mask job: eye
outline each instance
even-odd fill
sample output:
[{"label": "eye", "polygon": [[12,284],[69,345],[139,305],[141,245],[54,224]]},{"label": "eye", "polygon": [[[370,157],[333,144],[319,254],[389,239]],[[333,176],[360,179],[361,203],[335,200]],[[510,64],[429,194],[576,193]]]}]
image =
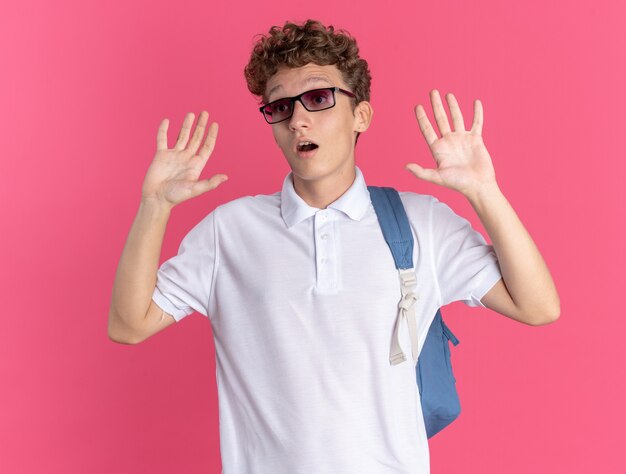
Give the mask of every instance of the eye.
[{"label": "eye", "polygon": [[328,99],[327,100],[327,95],[324,93],[317,93],[312,97],[313,102],[319,105],[324,104]]},{"label": "eye", "polygon": [[277,113],[277,114],[286,113],[288,112],[291,106],[290,101],[288,100],[281,100],[273,104],[271,104],[271,111]]}]

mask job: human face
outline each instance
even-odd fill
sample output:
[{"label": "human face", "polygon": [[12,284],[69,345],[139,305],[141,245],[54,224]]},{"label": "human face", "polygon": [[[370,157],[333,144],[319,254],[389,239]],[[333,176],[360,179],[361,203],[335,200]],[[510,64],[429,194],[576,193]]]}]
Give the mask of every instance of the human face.
[{"label": "human face", "polygon": [[[296,101],[291,118],[271,125],[275,141],[283,153],[293,171],[294,183],[297,191],[299,186],[314,186],[318,183],[327,183],[332,186],[341,186],[347,189],[354,179],[354,143],[357,131],[363,132],[369,124],[369,116],[361,110],[369,108],[369,103],[363,102],[352,112],[353,99],[340,92],[335,92],[335,107],[324,110],[312,112],[307,111],[301,103]],[[334,86],[351,91],[344,82],[340,72],[335,65],[320,66],[310,63],[300,68],[282,68],[267,82],[268,102],[285,97],[295,96],[309,90]],[[309,152],[302,152],[297,150],[298,142],[305,139],[314,143],[319,147]]]}]

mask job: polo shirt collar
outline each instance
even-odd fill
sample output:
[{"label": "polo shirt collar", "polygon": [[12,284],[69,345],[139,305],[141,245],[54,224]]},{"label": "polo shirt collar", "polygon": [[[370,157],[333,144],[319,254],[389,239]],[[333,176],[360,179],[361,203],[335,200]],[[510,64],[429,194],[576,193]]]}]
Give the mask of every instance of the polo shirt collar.
[{"label": "polo shirt collar", "polygon": [[[344,194],[327,207],[341,211],[353,220],[360,221],[367,211],[370,204],[370,196],[361,170],[355,166],[356,177],[353,183]],[[302,221],[318,212],[320,209],[308,205],[295,191],[292,179],[293,172],[290,172],[284,180],[281,195],[281,214],[285,223],[288,228]]]}]

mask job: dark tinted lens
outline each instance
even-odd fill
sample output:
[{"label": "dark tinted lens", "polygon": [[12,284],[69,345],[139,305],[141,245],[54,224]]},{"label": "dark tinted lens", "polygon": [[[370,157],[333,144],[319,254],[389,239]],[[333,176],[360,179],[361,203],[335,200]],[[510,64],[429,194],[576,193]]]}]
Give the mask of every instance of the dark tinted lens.
[{"label": "dark tinted lens", "polygon": [[302,96],[302,100],[306,106],[307,109],[312,110],[322,110],[334,106],[334,98],[332,89],[324,89],[308,92]]},{"label": "dark tinted lens", "polygon": [[270,122],[276,122],[287,118],[291,113],[292,102],[288,99],[284,99],[269,104],[263,109],[265,114],[267,118]]}]

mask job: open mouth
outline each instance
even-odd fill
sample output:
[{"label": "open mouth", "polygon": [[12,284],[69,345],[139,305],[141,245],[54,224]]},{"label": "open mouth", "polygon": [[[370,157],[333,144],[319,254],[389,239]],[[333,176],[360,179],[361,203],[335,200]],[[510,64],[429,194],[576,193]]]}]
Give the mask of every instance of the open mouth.
[{"label": "open mouth", "polygon": [[318,145],[312,142],[303,142],[299,144],[298,143],[297,150],[299,152],[304,152],[311,151],[318,148]]}]

